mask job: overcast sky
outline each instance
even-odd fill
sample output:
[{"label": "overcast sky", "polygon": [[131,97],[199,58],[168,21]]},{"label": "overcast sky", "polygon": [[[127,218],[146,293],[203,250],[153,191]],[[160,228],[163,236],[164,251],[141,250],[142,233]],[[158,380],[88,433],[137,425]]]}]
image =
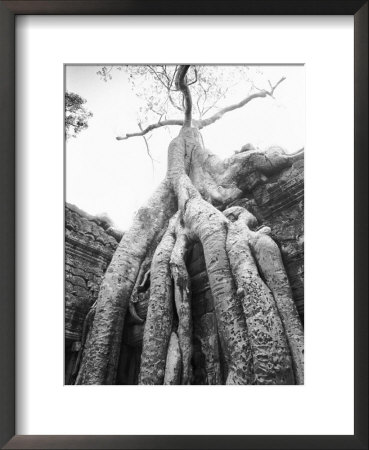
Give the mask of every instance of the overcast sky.
[{"label": "overcast sky", "polygon": [[[167,148],[170,141],[179,131],[179,127],[154,130],[148,143],[155,162],[153,168],[151,159],[147,156],[145,142],[140,136],[122,141],[117,141],[116,136],[131,132],[137,131],[137,113],[139,102],[127,79],[126,73],[114,70],[111,81],[104,82],[96,73],[102,66],[66,66],[66,89],[78,94],[87,100],[86,108],[93,112],[93,116],[89,121],[89,127],[74,138],[69,139],[66,144],[66,201],[75,205],[91,214],[107,213],[117,227],[123,230],[129,227],[134,213],[146,200],[166,174]],[[251,143],[263,149],[273,145],[281,146],[288,152],[294,152],[304,147],[305,135],[305,71],[303,66],[262,66],[263,76],[275,83],[284,75],[287,79],[275,90],[275,99],[268,97],[254,100],[243,108],[227,114],[220,120],[202,131],[205,146],[220,157],[227,157],[247,143]],[[240,89],[234,92],[229,99],[224,99],[224,105],[245,98],[247,94]]]}]

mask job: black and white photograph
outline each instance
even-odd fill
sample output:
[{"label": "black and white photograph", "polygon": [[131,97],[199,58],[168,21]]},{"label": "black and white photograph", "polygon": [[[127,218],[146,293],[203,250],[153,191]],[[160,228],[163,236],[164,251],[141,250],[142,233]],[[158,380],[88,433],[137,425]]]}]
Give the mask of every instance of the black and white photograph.
[{"label": "black and white photograph", "polygon": [[64,316],[64,384],[72,385],[304,385],[304,164],[305,142],[305,66],[301,64],[246,64],[242,65],[156,64],[96,64],[64,64],[65,233],[64,238],[65,293]]}]

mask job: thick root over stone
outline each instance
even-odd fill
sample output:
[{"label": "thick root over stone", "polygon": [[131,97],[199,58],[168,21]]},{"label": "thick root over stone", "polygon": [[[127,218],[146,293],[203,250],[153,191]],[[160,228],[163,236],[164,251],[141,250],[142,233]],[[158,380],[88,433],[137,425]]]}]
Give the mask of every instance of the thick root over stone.
[{"label": "thick root over stone", "polygon": [[190,283],[185,261],[187,250],[190,240],[185,230],[181,224],[179,219],[176,226],[176,242],[173,249],[170,262],[171,271],[174,283],[174,297],[178,318],[178,330],[177,330],[182,359],[182,373],[181,384],[190,384],[192,373],[191,361],[192,355],[192,330],[191,301]]},{"label": "thick root over stone", "polygon": [[[272,294],[259,275],[249,244],[250,232],[248,226],[251,216],[246,210],[240,208],[241,212],[236,222],[229,224],[227,243],[227,249],[233,273],[237,286],[237,293],[241,301],[245,315],[252,353],[254,369],[254,384],[294,384],[291,359],[288,345],[281,320]],[[224,213],[229,216],[236,208],[232,208]]]},{"label": "thick root over stone", "polygon": [[139,384],[163,384],[164,380],[167,351],[173,323],[173,303],[172,299],[173,293],[170,266],[170,259],[175,242],[175,238],[174,229],[176,221],[176,215],[170,221],[169,226],[155,252],[152,263],[151,270],[151,276],[150,297],[148,310],[144,333]]},{"label": "thick root over stone", "polygon": [[160,185],[147,204],[138,211],[131,228],[123,237],[104,276],[100,289],[96,307],[96,312],[91,331],[88,336],[78,376],[78,384],[114,384],[118,366],[124,321],[130,298],[142,263],[150,247],[156,247],[169,220],[176,211],[176,202],[170,184],[166,178]]},{"label": "thick root over stone", "polygon": [[283,263],[280,251],[277,245],[269,235],[270,229],[265,227],[255,233],[251,232],[250,239],[250,245],[262,275],[273,294],[284,328],[291,353],[296,384],[304,384],[304,333],[301,321],[294,303],[290,286]]},{"label": "thick root over stone", "polygon": [[214,302],[220,337],[228,368],[227,384],[250,384],[252,377],[252,359],[245,321],[240,302],[236,295],[235,288],[226,250],[227,220],[220,211],[203,199],[190,180],[186,172],[186,152],[192,152],[201,147],[198,131],[191,128],[183,129],[179,137],[171,143],[169,166],[174,190],[177,196],[179,205],[182,210],[184,223],[189,230],[201,243],[203,247],[209,280]]},{"label": "thick root over stone", "polygon": [[169,343],[166,362],[164,381],[163,385],[177,385],[181,384],[181,378],[182,360],[181,353],[178,336],[175,332],[172,332]]},{"label": "thick root over stone", "polygon": [[[219,337],[227,384],[294,384],[294,372],[297,384],[303,383],[303,333],[278,247],[265,233],[252,231],[256,219],[243,208],[232,208],[223,214],[211,204],[237,198],[241,191],[238,186],[246,173],[252,175],[247,189],[254,185],[255,173],[260,172],[261,179],[281,167],[286,167],[291,164],[290,158],[280,152],[264,155],[259,152],[235,156],[222,163],[203,148],[198,130],[185,126],[169,146],[167,176],[147,205],[139,210],[133,226],[123,237],[105,275],[96,305],[96,314],[88,336],[76,384],[114,384],[118,362],[124,321],[129,302],[133,322],[142,323],[134,308],[141,284],[147,284],[148,263],[156,247],[150,269],[150,298],[144,331],[139,384],[190,384],[192,376],[191,364],[193,332],[192,328],[190,284],[186,266],[186,251],[190,239],[199,241],[203,248],[209,282],[213,299],[216,322],[212,324],[208,335],[216,333]],[[214,382],[221,382],[220,367],[215,367]],[[175,329],[174,304],[178,314],[178,327]]]}]

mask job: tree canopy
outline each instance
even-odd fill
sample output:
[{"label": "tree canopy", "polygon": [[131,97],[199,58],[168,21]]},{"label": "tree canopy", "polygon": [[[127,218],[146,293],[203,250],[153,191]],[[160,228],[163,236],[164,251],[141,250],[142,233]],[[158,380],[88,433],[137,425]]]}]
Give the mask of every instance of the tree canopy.
[{"label": "tree canopy", "polygon": [[[133,84],[142,78],[153,77],[152,90],[144,91],[148,113],[160,116],[156,122],[138,123],[139,131],[119,138],[143,137],[152,130],[167,125],[181,125],[179,135],[169,142],[167,171],[164,179],[144,205],[137,211],[131,227],[123,234],[103,279],[98,297],[86,317],[75,384],[116,384],[120,361],[128,361],[129,351],[122,345],[124,332],[133,322],[139,330],[139,361],[137,370],[137,384],[197,384],[194,372],[195,325],[192,309],[200,300],[190,276],[190,258],[194,245],[201,245],[207,277],[211,293],[211,313],[217,326],[204,326],[205,340],[214,343],[211,360],[222,354],[209,370],[209,374],[216,374],[214,384],[303,384],[303,330],[279,248],[271,236],[271,227],[259,225],[257,217],[246,208],[235,203],[246,193],[252,196],[253,190],[303,157],[303,151],[288,156],[282,148],[276,147],[263,151],[248,148],[223,161],[205,147],[199,130],[215,122],[227,113],[244,106],[254,99],[271,96],[285,77],[263,89],[257,88],[210,114],[211,108],[191,92],[199,85],[200,69],[189,65],[173,66],[136,66],[126,69]],[[209,76],[203,81],[208,83],[204,90],[217,101],[224,92],[214,91]],[[180,111],[180,118],[167,118],[165,108]],[[111,68],[103,68],[98,72],[106,81],[111,78]],[[140,76],[131,76],[134,71]]]},{"label": "tree canopy", "polygon": [[83,98],[79,95],[75,93],[66,91],[65,96],[65,133],[67,140],[71,137],[75,137],[83,130],[88,129],[88,120],[93,117],[93,113],[87,110],[84,105],[86,104],[87,100]]},{"label": "tree canopy", "polygon": [[[190,65],[186,74],[186,84],[191,89],[192,107],[192,120],[195,126],[200,129],[212,124],[221,118],[224,114],[244,106],[251,100],[268,96],[272,97],[275,89],[286,77],[282,77],[273,83],[265,77],[260,67],[242,65],[232,66]],[[124,65],[122,66],[105,66],[99,69],[97,74],[106,82],[112,79],[113,70],[118,70],[126,72],[129,82],[137,97],[142,101],[137,114],[137,120],[138,128],[137,132],[130,132],[117,137],[118,141],[137,136],[144,136],[157,128],[174,125],[183,126],[183,117],[186,107],[183,94],[176,84],[181,65]],[[240,92],[245,93],[240,99]]]}]

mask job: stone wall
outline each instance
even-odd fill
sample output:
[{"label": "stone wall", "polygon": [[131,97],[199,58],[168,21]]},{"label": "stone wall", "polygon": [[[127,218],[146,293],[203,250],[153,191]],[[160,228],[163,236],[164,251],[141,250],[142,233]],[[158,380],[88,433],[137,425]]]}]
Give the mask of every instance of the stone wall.
[{"label": "stone wall", "polygon": [[256,187],[251,194],[232,203],[232,205],[243,206],[255,215],[261,225],[269,226],[272,231],[272,237],[279,245],[292,289],[295,302],[301,318],[304,319],[304,160],[300,159],[289,168],[269,178],[267,182]]},{"label": "stone wall", "polygon": [[[285,266],[291,286],[293,295],[300,317],[304,322],[304,161],[299,159],[293,166],[270,178],[264,183],[259,184],[250,192],[243,197],[227,205],[223,205],[222,209],[236,205],[245,207],[256,216],[260,225],[269,226],[272,231],[271,235],[280,247]],[[194,246],[190,256],[189,267],[189,273],[191,277],[193,324],[194,332],[194,375],[196,384],[217,384],[224,379],[224,370],[225,364],[222,357],[221,348],[218,337],[212,296],[207,276],[203,252],[200,243]]]},{"label": "stone wall", "polygon": [[[66,384],[73,382],[73,372],[80,346],[84,317],[97,297],[98,289],[105,271],[120,240],[121,234],[112,228],[108,219],[90,216],[74,206],[66,204],[66,235],[65,239],[66,261],[65,307],[66,369]],[[244,206],[257,217],[260,226],[265,224],[271,228],[273,237],[280,247],[298,311],[303,321],[304,315],[304,169],[303,160],[299,160],[291,167],[254,186],[252,191],[244,194],[243,198],[239,199],[228,205],[223,205],[221,209],[235,205]],[[200,244],[195,244],[189,254],[188,268],[191,280],[194,334],[194,350],[193,363],[195,384],[219,384],[224,378],[225,366],[218,338],[212,297],[208,281],[203,253]],[[135,384],[137,381],[144,325],[137,323],[128,313],[124,329],[122,349],[118,371],[117,384]],[[146,318],[149,292],[144,293],[136,307],[137,312],[142,319]]]},{"label": "stone wall", "polygon": [[65,381],[67,385],[70,381],[80,346],[84,319],[88,311],[97,298],[99,287],[103,276],[109,264],[113,254],[118,244],[117,238],[110,232],[111,224],[107,218],[91,216],[72,205],[66,203],[65,210],[65,359]]}]

